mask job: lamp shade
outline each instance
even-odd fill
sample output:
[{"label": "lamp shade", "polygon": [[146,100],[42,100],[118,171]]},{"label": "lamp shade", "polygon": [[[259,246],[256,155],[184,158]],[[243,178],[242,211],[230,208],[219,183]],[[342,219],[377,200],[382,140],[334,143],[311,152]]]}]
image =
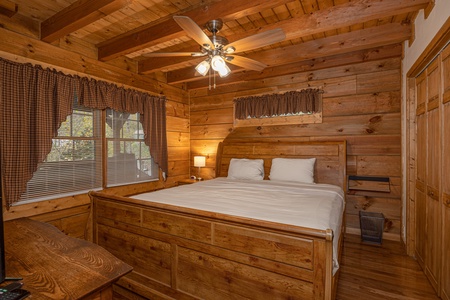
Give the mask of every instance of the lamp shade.
[{"label": "lamp shade", "polygon": [[204,156],[194,156],[194,167],[205,167],[206,163],[206,157]]},{"label": "lamp shade", "polygon": [[195,69],[196,69],[197,72],[203,76],[204,76],[208,73],[210,66],[210,65],[208,61],[209,60],[205,60],[198,64]]},{"label": "lamp shade", "polygon": [[213,69],[214,70],[219,73],[220,77],[224,77],[228,76],[231,72],[230,68],[228,67],[223,58],[217,55],[215,55],[211,60],[211,65]]},{"label": "lamp shade", "polygon": [[220,55],[216,55],[212,57],[211,61],[211,65],[213,69],[213,70],[218,71],[224,67],[225,63],[225,62],[222,57],[218,56]]},{"label": "lamp shade", "polygon": [[221,78],[228,76],[231,72],[230,68],[226,65],[226,63],[224,63],[224,64],[218,71],[219,74]]}]

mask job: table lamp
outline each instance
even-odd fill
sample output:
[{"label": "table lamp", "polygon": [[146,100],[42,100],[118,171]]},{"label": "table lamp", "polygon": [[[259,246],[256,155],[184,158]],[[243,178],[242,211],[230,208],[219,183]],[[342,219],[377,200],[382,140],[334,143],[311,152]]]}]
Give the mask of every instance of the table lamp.
[{"label": "table lamp", "polygon": [[202,180],[202,178],[200,176],[200,169],[201,167],[205,167],[206,161],[206,157],[204,156],[194,156],[194,167],[198,167],[198,173],[197,180]]}]

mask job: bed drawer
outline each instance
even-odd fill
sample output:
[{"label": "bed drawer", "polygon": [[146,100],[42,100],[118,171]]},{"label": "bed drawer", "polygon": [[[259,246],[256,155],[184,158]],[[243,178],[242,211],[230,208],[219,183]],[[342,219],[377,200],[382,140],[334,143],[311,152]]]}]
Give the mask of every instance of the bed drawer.
[{"label": "bed drawer", "polygon": [[113,202],[99,200],[95,202],[96,208],[96,214],[98,218],[104,218],[114,220],[119,220],[122,222],[132,225],[140,226],[141,222],[141,209],[130,205],[126,205]]},{"label": "bed drawer", "polygon": [[217,246],[232,250],[292,265],[311,270],[313,267],[313,253],[314,245],[313,240],[288,237],[268,232],[227,225],[215,224],[213,232],[214,234],[213,244]]},{"label": "bed drawer", "polygon": [[201,299],[310,299],[314,299],[314,286],[312,282],[305,282],[300,286],[297,280],[291,277],[278,274],[237,262],[194,250],[181,247],[178,250],[177,285],[178,289],[183,292],[188,294],[195,295]]},{"label": "bed drawer", "polygon": [[172,254],[172,248],[171,244],[142,235],[129,232],[105,225],[97,224],[97,243],[125,262],[133,266],[133,272],[141,274],[141,275],[154,280],[168,286],[171,284]]},{"label": "bed drawer", "polygon": [[143,212],[143,216],[142,227],[183,238],[211,244],[211,222],[201,220],[183,216],[144,209]]}]

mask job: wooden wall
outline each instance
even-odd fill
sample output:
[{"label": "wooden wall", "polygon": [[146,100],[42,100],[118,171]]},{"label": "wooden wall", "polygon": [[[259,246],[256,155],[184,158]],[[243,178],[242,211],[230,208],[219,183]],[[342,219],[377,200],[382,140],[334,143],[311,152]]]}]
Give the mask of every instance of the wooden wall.
[{"label": "wooden wall", "polygon": [[[214,178],[215,155],[217,144],[225,138],[234,139],[260,138],[267,139],[326,140],[346,139],[348,143],[348,174],[390,177],[391,193],[353,191],[347,198],[347,223],[349,231],[358,232],[359,224],[358,213],[360,209],[383,212],[388,219],[385,234],[386,238],[399,239],[401,206],[400,197],[401,160],[400,155],[401,142],[400,135],[400,75],[401,45],[396,45],[308,61],[301,64],[289,66],[285,72],[268,68],[261,74],[247,74],[241,83],[216,88],[210,92],[206,87],[193,90],[188,93],[182,89],[170,86],[154,79],[136,74],[136,66],[129,61],[114,60],[108,63],[97,62],[95,51],[75,39],[62,39],[50,45],[39,41],[37,31],[33,29],[5,25],[0,31],[0,56],[14,61],[35,63],[56,68],[64,72],[88,76],[167,96],[167,131],[169,150],[169,176],[167,182],[158,182],[111,189],[106,192],[124,195],[172,186],[178,181],[198,172],[192,167],[193,156],[199,154],[208,155],[207,166],[200,171],[203,178]],[[233,112],[232,101],[234,97],[257,94],[283,92],[307,87],[322,88],[325,92],[323,101],[323,124],[297,124],[293,125],[233,128]],[[85,231],[90,209],[90,198],[86,195],[17,206],[5,213],[5,220],[26,216],[41,219],[55,224],[68,233],[79,237]]]},{"label": "wooden wall", "polygon": [[[39,41],[36,34],[27,32],[20,28],[16,29],[20,34],[0,27],[0,57],[14,61],[25,63],[29,62],[56,69],[68,74],[77,74],[81,76],[87,76],[148,92],[166,95],[168,100],[166,105],[167,113],[167,129],[169,164],[169,172],[167,181],[158,181],[108,189],[107,192],[122,195],[148,191],[174,186],[178,180],[189,176],[189,108],[187,92],[179,88],[173,87],[148,77],[139,75],[133,72],[135,68],[126,61],[114,61],[110,64],[99,62],[96,58],[95,50],[84,47],[75,40],[68,41],[64,39],[52,45]],[[68,235],[90,239],[90,231],[89,224],[91,201],[87,194],[14,206],[4,213],[4,219],[8,220],[23,217],[29,217],[54,224]]]},{"label": "wooden wall", "polygon": [[[386,218],[384,239],[400,240],[401,222],[401,60],[401,45],[394,45],[385,47],[315,60],[299,65],[293,74],[283,74],[275,77],[260,79],[256,75],[254,80],[244,81],[210,90],[203,88],[190,91],[191,165],[194,155],[207,155],[206,168],[201,168],[201,176],[206,179],[215,177],[215,154],[218,143],[224,139],[305,140],[347,140],[348,145],[347,164],[347,175],[389,177],[390,192],[357,191],[353,190],[347,193],[347,205],[346,210],[347,232],[359,233],[359,211],[363,210],[383,213]],[[282,92],[301,89],[309,87],[323,89],[323,124],[296,124],[277,126],[265,126],[233,128],[233,97]],[[196,175],[198,170],[191,166],[191,173]],[[265,73],[271,72],[270,67]]]}]

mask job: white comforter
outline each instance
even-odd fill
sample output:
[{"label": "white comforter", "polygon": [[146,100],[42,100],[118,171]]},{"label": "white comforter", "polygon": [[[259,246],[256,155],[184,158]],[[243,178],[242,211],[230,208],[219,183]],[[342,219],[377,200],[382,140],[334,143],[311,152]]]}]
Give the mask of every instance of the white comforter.
[{"label": "white comforter", "polygon": [[217,178],[212,180],[203,181],[190,185],[185,185],[174,188],[136,195],[132,198],[215,212],[244,217],[325,230],[332,229],[334,234],[333,245],[333,275],[337,270],[339,266],[337,259],[337,250],[339,237],[341,230],[343,210],[345,206],[344,199],[344,193],[340,187],[326,184],[310,184],[286,182],[245,180],[233,180],[225,178]]}]

